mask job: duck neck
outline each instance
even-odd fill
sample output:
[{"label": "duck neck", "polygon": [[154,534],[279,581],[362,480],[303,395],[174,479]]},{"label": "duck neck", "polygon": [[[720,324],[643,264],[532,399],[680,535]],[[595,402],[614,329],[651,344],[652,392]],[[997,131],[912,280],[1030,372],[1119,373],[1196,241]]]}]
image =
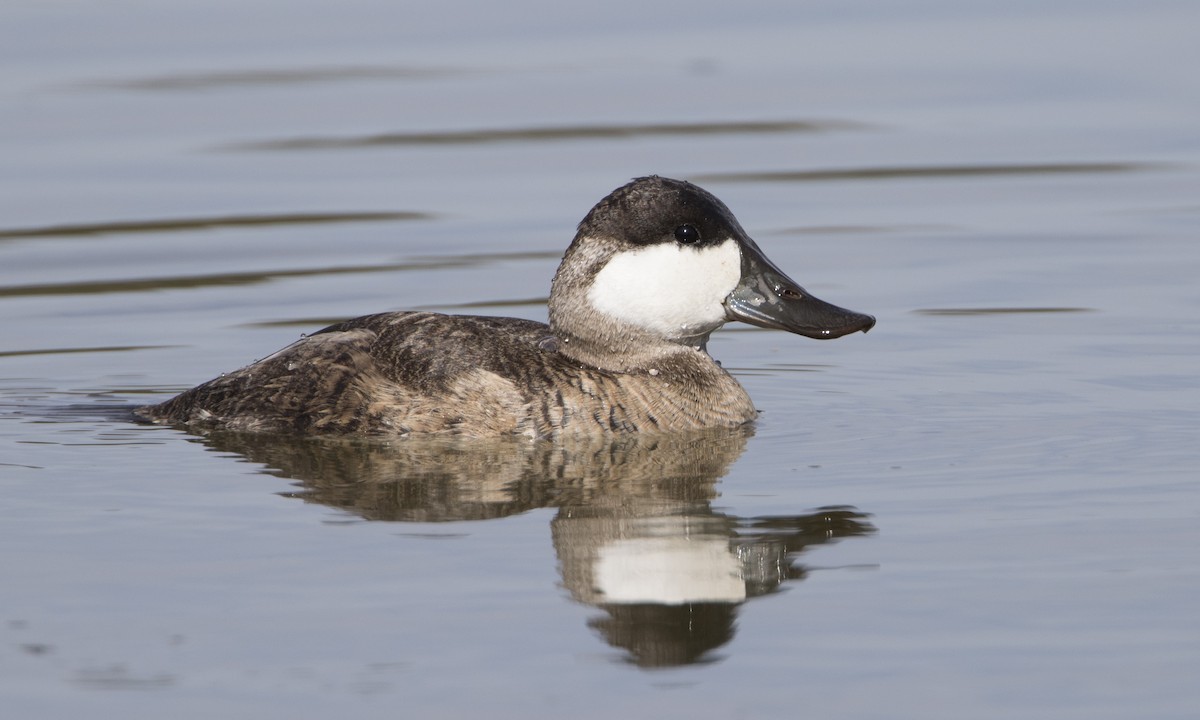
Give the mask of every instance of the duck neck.
[{"label": "duck neck", "polygon": [[666,358],[701,355],[710,362],[706,350],[708,334],[676,341],[659,338],[636,328],[614,328],[614,332],[581,334],[551,322],[552,332],[559,341],[558,349],[561,354],[580,364],[612,372],[629,373],[644,372],[662,365]]}]

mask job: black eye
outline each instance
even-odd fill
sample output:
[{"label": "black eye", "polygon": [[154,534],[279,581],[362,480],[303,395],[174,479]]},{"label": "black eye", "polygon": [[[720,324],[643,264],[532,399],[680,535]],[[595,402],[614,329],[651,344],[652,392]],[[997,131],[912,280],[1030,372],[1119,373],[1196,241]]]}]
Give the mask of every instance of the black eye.
[{"label": "black eye", "polygon": [[674,236],[677,241],[684,244],[693,244],[699,242],[701,238],[700,233],[693,225],[685,224],[677,227],[674,232]]}]

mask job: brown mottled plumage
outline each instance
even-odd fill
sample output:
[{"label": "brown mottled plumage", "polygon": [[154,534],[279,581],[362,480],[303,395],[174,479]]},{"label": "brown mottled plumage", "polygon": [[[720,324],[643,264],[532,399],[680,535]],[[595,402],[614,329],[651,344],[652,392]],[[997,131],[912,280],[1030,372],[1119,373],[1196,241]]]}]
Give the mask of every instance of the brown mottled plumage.
[{"label": "brown mottled plumage", "polygon": [[517,319],[397,312],[367,316],[325,328],[252,365],[210,381],[142,413],[151,418],[200,427],[217,426],[235,430],[327,434],[456,433],[478,435],[517,433],[541,437],[564,431],[673,431],[743,423],[755,417],[754,405],[739,384],[701,351],[682,346],[656,364],[657,374],[607,371],[583,366],[557,351],[546,324]]},{"label": "brown mottled plumage", "polygon": [[744,389],[703,350],[709,334],[727,320],[736,319],[825,339],[872,327],[873,318],[837,308],[808,295],[767,260],[721,201],[689,183],[650,176],[612,192],[583,219],[552,283],[549,325],[522,319],[401,312],[365,316],[325,328],[256,363],[197,386],[162,404],[138,409],[137,415],[153,422],[235,430],[330,435],[394,435],[436,433],[482,436],[508,434],[547,437],[568,433],[671,432],[743,424],[756,418],[756,410]]}]

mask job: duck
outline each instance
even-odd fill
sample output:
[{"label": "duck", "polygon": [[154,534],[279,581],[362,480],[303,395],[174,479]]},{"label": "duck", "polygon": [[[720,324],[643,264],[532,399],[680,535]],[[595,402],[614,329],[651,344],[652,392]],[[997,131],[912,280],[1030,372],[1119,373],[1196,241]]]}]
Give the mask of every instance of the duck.
[{"label": "duck", "polygon": [[488,437],[508,434],[547,439],[575,435],[684,432],[754,423],[759,413],[742,385],[706,352],[709,336],[730,320],[818,339],[832,339],[873,328],[876,318],[818,300],[771,262],[721,200],[691,182],[653,175],[637,178],[608,194],[585,215],[553,278],[548,303],[548,324],[526,319],[404,311],[373,314],[333,324],[239,370],[223,374],[159,404],[135,409],[137,419],[203,433],[215,430],[308,435],[394,437],[428,435]]}]

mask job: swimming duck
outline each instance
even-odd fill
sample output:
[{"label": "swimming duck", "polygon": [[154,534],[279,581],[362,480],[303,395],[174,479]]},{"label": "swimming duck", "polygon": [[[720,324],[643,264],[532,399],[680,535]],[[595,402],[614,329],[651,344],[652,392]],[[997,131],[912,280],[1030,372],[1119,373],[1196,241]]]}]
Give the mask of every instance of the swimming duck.
[{"label": "swimming duck", "polygon": [[142,419],[194,428],[329,435],[400,435],[429,433],[480,436],[512,434],[546,438],[573,433],[667,432],[746,424],[758,415],[745,389],[705,352],[709,335],[731,319],[824,340],[871,329],[875,319],[816,299],[770,262],[721,201],[692,183],[649,175],[614,190],[585,216],[553,279],[549,301],[549,325],[525,319],[390,311],[340,322],[305,337],[262,360],[195,387],[163,403],[134,411]]}]

